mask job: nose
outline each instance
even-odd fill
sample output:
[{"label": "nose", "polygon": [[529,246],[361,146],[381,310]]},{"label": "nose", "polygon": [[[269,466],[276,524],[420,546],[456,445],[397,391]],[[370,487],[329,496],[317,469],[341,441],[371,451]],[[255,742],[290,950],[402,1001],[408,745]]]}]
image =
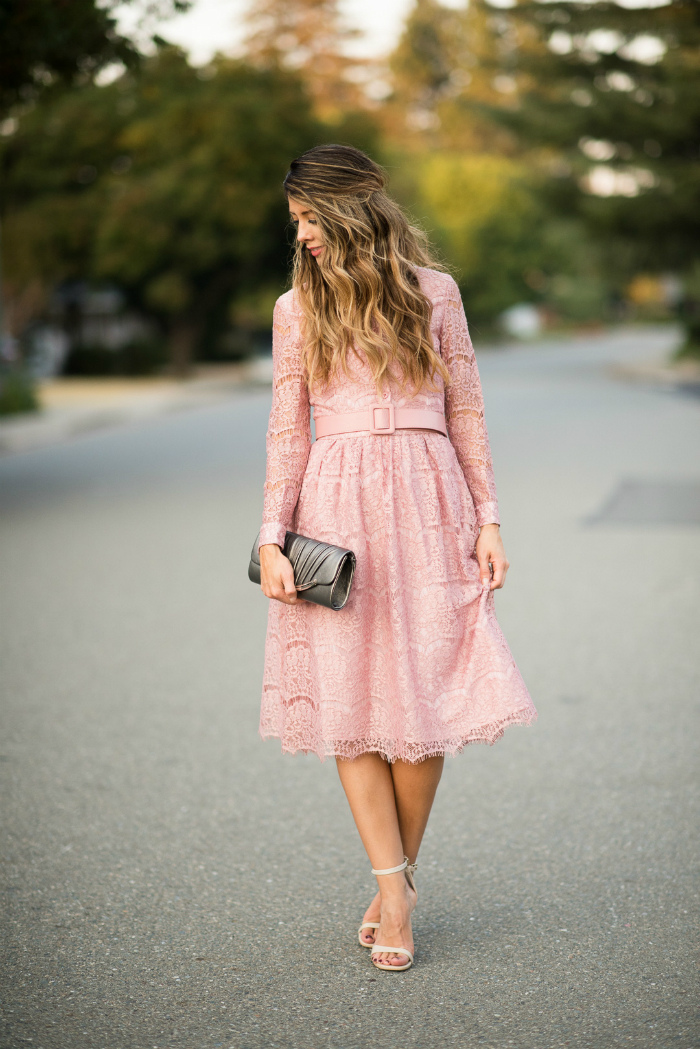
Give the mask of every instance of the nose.
[{"label": "nose", "polygon": [[299,242],[303,243],[307,242],[312,238],[308,227],[300,222],[298,228],[297,238]]}]

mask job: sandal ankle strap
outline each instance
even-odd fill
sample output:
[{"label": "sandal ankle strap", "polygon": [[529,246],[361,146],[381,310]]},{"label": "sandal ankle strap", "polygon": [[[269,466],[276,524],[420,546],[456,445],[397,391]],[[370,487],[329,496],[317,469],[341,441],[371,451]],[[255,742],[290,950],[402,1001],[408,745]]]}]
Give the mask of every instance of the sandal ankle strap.
[{"label": "sandal ankle strap", "polygon": [[416,861],[414,864],[409,863],[408,858],[404,857],[403,863],[395,867],[389,869],[377,870],[372,868],[371,873],[374,875],[388,875],[401,872],[402,871],[407,870],[412,873],[416,870],[418,865]]},{"label": "sandal ankle strap", "polygon": [[404,859],[403,863],[393,868],[379,870],[372,868],[371,873],[374,875],[388,875],[401,872],[407,869],[408,863],[407,859]]}]

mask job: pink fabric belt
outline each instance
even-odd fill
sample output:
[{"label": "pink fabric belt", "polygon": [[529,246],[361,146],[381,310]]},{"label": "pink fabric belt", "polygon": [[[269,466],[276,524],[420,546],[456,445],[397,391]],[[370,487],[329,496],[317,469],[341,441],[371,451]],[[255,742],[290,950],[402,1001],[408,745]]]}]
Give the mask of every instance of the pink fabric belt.
[{"label": "pink fabric belt", "polygon": [[317,438],[351,432],[367,432],[371,434],[392,434],[398,429],[429,429],[438,431],[447,436],[446,421],[442,413],[425,409],[398,407],[385,403],[377,403],[357,412],[314,417]]}]

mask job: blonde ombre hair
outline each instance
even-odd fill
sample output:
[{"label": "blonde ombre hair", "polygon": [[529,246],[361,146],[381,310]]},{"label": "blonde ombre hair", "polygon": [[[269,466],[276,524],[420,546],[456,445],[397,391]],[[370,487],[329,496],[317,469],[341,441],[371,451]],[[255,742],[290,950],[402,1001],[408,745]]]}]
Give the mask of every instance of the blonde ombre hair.
[{"label": "blonde ombre hair", "polygon": [[317,260],[297,241],[292,283],[304,316],[304,354],[309,386],[324,386],[339,368],[348,374],[348,356],[357,349],[364,351],[378,390],[389,376],[417,390],[427,383],[435,387],[436,372],[447,384],[450,375],[433,345],[430,327],[432,304],[421,290],[415,266],[442,268],[432,258],[425,233],[410,225],[402,210],[385,192],[386,177],[382,169],[361,151],[345,145],[322,145],[311,149],[293,161],[283,184],[287,197],[305,204],[315,215],[325,248]]}]

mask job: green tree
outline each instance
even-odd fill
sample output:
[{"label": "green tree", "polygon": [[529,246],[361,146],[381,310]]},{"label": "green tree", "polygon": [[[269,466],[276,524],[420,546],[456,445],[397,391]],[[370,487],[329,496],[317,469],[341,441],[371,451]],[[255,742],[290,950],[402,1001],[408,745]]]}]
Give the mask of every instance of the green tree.
[{"label": "green tree", "polygon": [[286,209],[280,185],[290,159],[323,138],[297,75],[277,69],[257,70],[242,62],[218,58],[206,70],[193,70],[177,48],[165,48],[144,63],[138,75],[128,73],[106,87],[88,85],[41,104],[22,118],[17,133],[5,140],[0,157],[5,185],[6,269],[18,297],[38,282],[47,290],[64,279],[113,280],[127,292],[132,303],[159,319],[167,334],[173,369],[185,372],[197,348],[227,325],[231,314],[246,298],[260,301],[262,288],[280,291],[284,282],[288,250],[285,239]]},{"label": "green tree", "polygon": [[[470,320],[478,324],[489,323],[498,313],[517,302],[557,298],[560,313],[582,319],[601,305],[598,300],[580,305],[578,315],[565,298],[566,283],[563,275],[570,266],[571,243],[566,240],[566,233],[553,225],[540,198],[537,185],[522,162],[501,155],[456,153],[441,151],[415,161],[416,209],[454,271],[462,292]],[[582,242],[580,237],[575,244],[579,266],[583,265]]]},{"label": "green tree", "polygon": [[480,322],[487,320],[514,303],[531,297],[532,293],[524,276],[540,262],[536,240],[533,236],[539,214],[536,200],[526,183],[526,174],[510,159],[498,156],[439,153],[426,159],[421,170],[421,196],[434,220],[438,242],[455,267],[471,320]]},{"label": "green tree", "polygon": [[271,70],[277,69],[294,71],[301,78],[312,101],[315,116],[324,123],[332,140],[349,143],[376,156],[381,150],[377,122],[370,110],[370,102],[363,87],[373,74],[372,63],[348,53],[348,45],[360,35],[360,31],[347,26],[341,14],[339,0],[257,0],[250,8],[247,18],[249,32],[245,42],[245,57],[255,68]]},{"label": "green tree", "polygon": [[514,24],[499,11],[478,0],[462,8],[448,8],[434,0],[417,0],[391,62],[394,91],[383,116],[386,132],[395,149],[392,167],[399,177],[394,182],[400,196],[431,233],[458,280],[471,321],[488,324],[504,308],[525,300],[545,302],[559,315],[576,320],[586,319],[604,310],[605,290],[597,271],[600,259],[580,223],[551,214],[537,169],[525,158],[514,134],[493,117],[493,111],[514,113],[518,104],[518,84],[513,58],[518,40]]},{"label": "green tree", "polygon": [[346,111],[361,104],[361,95],[352,78],[353,72],[362,66],[362,61],[348,57],[345,45],[359,35],[359,31],[347,27],[341,17],[338,0],[258,0],[251,7],[247,17],[249,29],[246,45],[246,57],[260,68],[289,68],[299,71],[306,83],[319,115],[327,121],[338,122]]},{"label": "green tree", "polygon": [[418,0],[408,16],[404,30],[390,62],[394,91],[385,108],[384,126],[390,138],[408,143],[419,151],[438,148],[484,152],[513,153],[513,137],[489,116],[486,106],[511,104],[515,84],[504,71],[508,48],[502,16],[479,0],[474,0],[463,8],[447,8],[436,0]]},{"label": "green tree", "polygon": [[[59,90],[77,82],[86,83],[109,63],[120,63],[127,67],[134,67],[140,57],[132,42],[119,33],[113,11],[119,0],[98,3],[94,0],[0,0],[0,116],[11,111],[18,103],[25,107],[48,89]],[[152,17],[187,10],[191,0],[148,0],[145,13]],[[0,273],[0,344],[4,344],[6,325],[4,305],[5,281]],[[34,283],[30,289],[24,288],[24,307],[42,298]],[[6,117],[2,133],[11,132],[15,118]]]},{"label": "green tree", "polygon": [[519,41],[512,61],[519,84],[519,109],[493,114],[518,134],[522,148],[530,150],[550,173],[549,190],[553,204],[562,212],[581,215],[594,236],[607,245],[611,266],[623,281],[635,270],[688,270],[699,256],[700,232],[700,7],[696,0],[673,0],[661,7],[628,8],[609,1],[595,3],[554,0],[545,4],[522,0],[506,14]]},{"label": "green tree", "polygon": [[[117,62],[132,65],[138,60],[138,53],[131,41],[119,33],[113,10],[117,5],[113,2],[97,4],[95,0],[0,0],[0,110],[7,110],[16,103],[33,98],[48,85],[58,82],[63,85],[90,78],[108,63]],[[161,0],[156,7],[161,16],[167,13],[185,11],[190,5],[190,0]]]}]

